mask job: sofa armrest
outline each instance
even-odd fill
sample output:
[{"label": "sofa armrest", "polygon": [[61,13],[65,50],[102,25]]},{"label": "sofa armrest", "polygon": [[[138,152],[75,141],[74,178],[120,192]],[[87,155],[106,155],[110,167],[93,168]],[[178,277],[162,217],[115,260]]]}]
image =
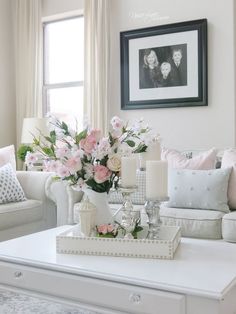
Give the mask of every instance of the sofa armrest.
[{"label": "sofa armrest", "polygon": [[19,181],[23,189],[26,196],[26,198],[31,199],[39,200],[44,202],[47,198],[45,191],[46,184],[52,175],[53,174],[49,172],[29,171],[16,171],[16,174]]}]

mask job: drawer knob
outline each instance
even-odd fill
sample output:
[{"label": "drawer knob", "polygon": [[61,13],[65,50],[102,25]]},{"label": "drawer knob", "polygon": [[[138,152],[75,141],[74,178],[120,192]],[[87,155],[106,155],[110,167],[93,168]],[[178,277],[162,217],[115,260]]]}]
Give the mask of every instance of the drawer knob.
[{"label": "drawer knob", "polygon": [[14,273],[14,277],[17,279],[23,276],[23,273],[19,271],[17,271]]},{"label": "drawer knob", "polygon": [[130,293],[129,300],[130,302],[134,304],[139,304],[141,301],[141,296],[139,294],[133,293],[131,295]]}]

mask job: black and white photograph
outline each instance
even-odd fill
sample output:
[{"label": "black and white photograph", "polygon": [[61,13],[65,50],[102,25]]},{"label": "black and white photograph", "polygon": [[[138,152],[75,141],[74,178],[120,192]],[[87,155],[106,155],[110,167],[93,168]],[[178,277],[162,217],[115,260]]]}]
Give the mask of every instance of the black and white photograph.
[{"label": "black and white photograph", "polygon": [[123,32],[120,33],[121,55],[121,109],[125,110],[130,109],[138,109],[161,108],[191,106],[207,106],[207,19],[201,20],[191,21],[153,27]]},{"label": "black and white photograph", "polygon": [[146,49],[139,49],[139,77],[140,83],[139,85],[140,89],[149,88],[157,88],[179,86],[183,86],[187,85],[187,47],[186,43],[181,45],[176,45],[164,47],[154,47]]}]

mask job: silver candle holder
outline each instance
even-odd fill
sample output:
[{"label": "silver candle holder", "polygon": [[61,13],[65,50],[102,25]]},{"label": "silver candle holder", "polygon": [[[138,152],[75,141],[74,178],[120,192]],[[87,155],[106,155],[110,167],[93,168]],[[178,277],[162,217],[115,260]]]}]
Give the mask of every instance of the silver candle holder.
[{"label": "silver candle holder", "polygon": [[125,230],[125,234],[124,238],[132,239],[134,238],[132,234],[135,228],[137,222],[140,218],[140,214],[138,211],[134,211],[131,196],[132,192],[133,193],[137,190],[137,186],[126,187],[120,186],[119,189],[122,195],[123,199],[123,203],[121,208],[120,209],[122,212],[121,221],[121,225],[124,229]]},{"label": "silver candle holder", "polygon": [[147,235],[147,239],[159,239],[160,229],[161,222],[160,219],[160,209],[161,203],[169,200],[168,196],[154,200],[147,200],[145,204],[145,210],[148,217],[148,226],[149,226]]}]

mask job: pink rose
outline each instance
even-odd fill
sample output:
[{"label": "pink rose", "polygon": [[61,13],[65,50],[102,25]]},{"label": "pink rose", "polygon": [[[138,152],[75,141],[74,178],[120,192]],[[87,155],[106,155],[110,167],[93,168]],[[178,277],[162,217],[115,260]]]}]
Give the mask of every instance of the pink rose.
[{"label": "pink rose", "polygon": [[122,121],[119,117],[115,116],[111,119],[111,124],[114,130],[121,129],[124,125],[123,119]]},{"label": "pink rose", "polygon": [[95,136],[91,134],[92,135],[88,135],[86,138],[81,140],[80,142],[80,146],[87,154],[91,154],[91,153],[95,147],[96,143],[97,143],[96,138]]},{"label": "pink rose", "polygon": [[107,232],[107,226],[108,225],[104,224],[97,227],[98,234],[99,233],[106,234]]},{"label": "pink rose", "polygon": [[90,135],[95,137],[96,138],[96,142],[100,142],[98,141],[101,139],[102,135],[101,130],[97,129],[92,129],[90,133]]},{"label": "pink rose", "polygon": [[82,168],[81,160],[77,158],[73,157],[69,159],[65,162],[65,165],[68,169],[71,174],[77,173],[76,172],[81,170]]},{"label": "pink rose", "polygon": [[98,183],[102,183],[106,181],[110,178],[111,174],[111,171],[106,167],[102,165],[97,165],[95,166],[94,167],[94,180]]}]

